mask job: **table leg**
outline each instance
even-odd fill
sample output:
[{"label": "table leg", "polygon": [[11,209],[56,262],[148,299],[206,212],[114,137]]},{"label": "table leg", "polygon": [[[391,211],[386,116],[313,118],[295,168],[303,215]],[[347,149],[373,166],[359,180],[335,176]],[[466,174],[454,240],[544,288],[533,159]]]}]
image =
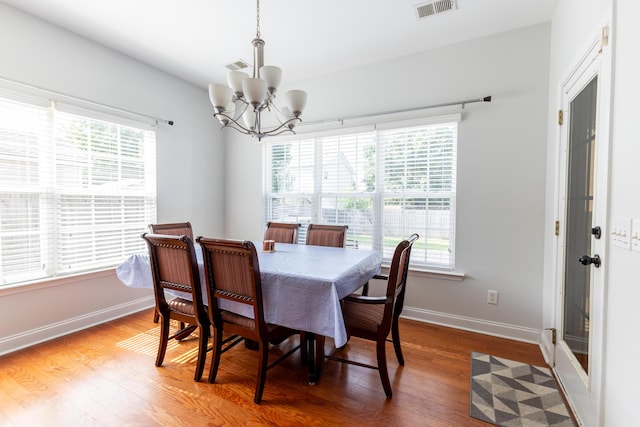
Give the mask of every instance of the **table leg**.
[{"label": "table leg", "polygon": [[324,362],[325,356],[324,352],[325,336],[321,335],[315,335],[315,344],[316,356],[315,358],[316,380],[318,380],[320,376]]},{"label": "table leg", "polygon": [[314,385],[319,380],[324,359],[324,345],[325,337],[321,335],[317,335],[306,331],[305,336],[308,355],[308,380],[309,384]]}]

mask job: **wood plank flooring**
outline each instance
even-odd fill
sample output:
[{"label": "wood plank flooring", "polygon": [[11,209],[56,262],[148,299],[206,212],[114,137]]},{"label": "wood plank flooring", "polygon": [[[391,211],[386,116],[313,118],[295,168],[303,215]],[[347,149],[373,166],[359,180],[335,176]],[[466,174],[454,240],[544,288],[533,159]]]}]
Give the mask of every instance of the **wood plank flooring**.
[{"label": "wood plank flooring", "polygon": [[[158,338],[158,326],[152,322],[153,310],[148,310],[20,351],[0,357],[0,426],[7,426],[243,426],[346,426],[374,425],[397,426],[489,426],[469,416],[470,351],[477,351],[541,366],[545,364],[539,348],[534,345],[402,319],[400,329],[405,360],[405,367],[398,366],[391,343],[386,349],[394,398],[386,400],[377,371],[328,360],[324,363],[322,376],[316,385],[308,385],[306,367],[301,365],[299,352],[268,372],[262,403],[257,405],[253,403],[258,354],[240,345],[222,355],[220,370],[215,384],[206,383],[211,356],[209,352],[203,382],[193,382],[197,342],[193,337],[182,342],[171,341],[162,367],[154,367]],[[342,353],[361,362],[375,364],[375,345],[353,338]],[[297,342],[296,335],[272,350],[272,360]],[[333,342],[328,338],[325,351],[330,352]]]}]

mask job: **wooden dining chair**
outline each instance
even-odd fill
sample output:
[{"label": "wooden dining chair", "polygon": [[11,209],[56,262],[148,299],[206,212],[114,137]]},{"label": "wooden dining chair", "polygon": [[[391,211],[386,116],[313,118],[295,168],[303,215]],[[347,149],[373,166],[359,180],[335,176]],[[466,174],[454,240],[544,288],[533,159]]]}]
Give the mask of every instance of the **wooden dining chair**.
[{"label": "wooden dining chair", "polygon": [[[395,321],[397,328],[396,307],[403,304],[412,245],[418,238],[418,234],[412,234],[409,238],[399,243],[394,252],[387,281],[386,295],[376,296],[353,294],[346,297],[343,301],[343,313],[348,336],[376,342],[377,366],[362,363],[332,355],[325,356],[329,359],[378,370],[386,397],[392,397],[392,391],[388,374],[386,355],[386,341]],[[404,362],[400,348],[400,341],[396,331],[394,346],[398,359]]]},{"label": "wooden dining chair", "polygon": [[267,225],[264,236],[264,240],[274,240],[274,242],[295,244],[298,240],[298,232],[301,224],[296,223],[268,222]]},{"label": "wooden dining chair", "polygon": [[308,224],[306,238],[306,244],[311,245],[335,247],[339,247],[343,248],[345,247],[348,225],[338,225],[316,224]]},{"label": "wooden dining chair", "polygon": [[[160,340],[155,365],[162,366],[169,339],[186,337],[196,328],[199,334],[199,341],[198,354],[194,378],[197,382],[201,379],[205,364],[208,341],[210,334],[210,323],[206,307],[203,301],[202,288],[193,240],[187,236],[174,236],[145,233],[141,236],[146,242],[148,246],[156,304],[156,309],[160,319]],[[170,318],[192,327],[183,329],[170,337]],[[191,299],[175,297],[166,293],[170,290],[184,292],[190,295]]]},{"label": "wooden dining chair", "polygon": [[[292,335],[297,332],[290,329],[265,323],[260,270],[255,245],[249,241],[225,240],[198,237],[197,241],[202,248],[205,274],[209,296],[209,316],[213,329],[213,359],[210,367],[209,382],[213,383],[217,376],[221,355],[244,339],[248,339],[257,343],[259,359],[256,385],[253,402],[259,403],[262,398],[267,371],[278,364],[300,348],[299,344],[269,364],[269,340]],[[239,307],[248,308],[253,314],[253,318],[237,314],[241,309],[234,312],[220,308],[222,299]],[[231,335],[223,340],[223,331]]]},{"label": "wooden dining chair", "polygon": [[[192,242],[194,238],[190,222],[182,222],[178,223],[164,223],[148,224],[149,232],[155,234],[174,235],[176,236],[185,235],[191,238]],[[159,318],[158,311],[154,312],[153,322],[158,323]]]},{"label": "wooden dining chair", "polygon": [[[402,287],[399,294],[396,299],[393,312],[393,318],[391,328],[391,339],[387,338],[387,342],[392,342],[394,346],[394,350],[399,364],[404,366],[404,359],[401,347],[399,331],[399,318],[403,310],[405,296],[407,284],[405,283]],[[388,280],[388,276],[384,275],[377,275],[372,278],[375,280]],[[411,240],[415,237],[416,241],[420,237],[416,234],[412,234],[407,240]],[[368,285],[364,291],[363,289],[362,295],[368,295]],[[412,246],[409,246],[407,256],[410,257],[411,250]]]}]

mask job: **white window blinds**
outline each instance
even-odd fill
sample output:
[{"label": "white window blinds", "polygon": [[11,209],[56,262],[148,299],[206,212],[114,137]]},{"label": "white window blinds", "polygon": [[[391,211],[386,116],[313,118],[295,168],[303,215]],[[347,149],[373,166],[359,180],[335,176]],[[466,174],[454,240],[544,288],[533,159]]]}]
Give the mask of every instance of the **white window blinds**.
[{"label": "white window blinds", "polygon": [[446,269],[454,269],[457,120],[445,120],[434,124],[405,127],[386,125],[384,130],[365,131],[342,135],[308,137],[304,139],[265,143],[265,208],[264,221],[281,221],[298,222],[303,225],[299,237],[301,244],[305,239],[307,223],[345,224],[349,225],[347,246],[380,250],[388,262],[398,242],[413,233],[418,233],[421,237],[412,249],[412,263],[414,267]]},{"label": "white window blinds", "polygon": [[144,243],[139,236],[156,217],[155,162],[155,132],[143,124],[137,125],[119,120],[94,119],[76,112],[69,113],[6,98],[0,98],[0,286],[88,271],[117,265],[128,254],[144,250]]},{"label": "white window blinds", "polygon": [[[380,145],[384,150],[383,158],[382,197],[383,232],[386,239],[393,236],[396,240],[415,232],[420,234],[422,242],[427,246],[414,245],[411,259],[413,263],[430,267],[443,268],[454,268],[455,220],[455,195],[457,123],[445,124],[384,131],[379,133]],[[384,245],[384,256],[390,258],[395,248]]]}]

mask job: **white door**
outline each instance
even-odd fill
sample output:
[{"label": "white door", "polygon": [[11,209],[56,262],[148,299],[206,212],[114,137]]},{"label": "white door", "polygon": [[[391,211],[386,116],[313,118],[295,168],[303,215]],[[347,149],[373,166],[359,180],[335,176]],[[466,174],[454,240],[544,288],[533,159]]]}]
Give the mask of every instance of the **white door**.
[{"label": "white door", "polygon": [[559,218],[557,293],[556,321],[557,341],[555,348],[555,372],[579,421],[584,425],[599,426],[603,345],[602,337],[607,235],[607,197],[609,114],[611,86],[610,79],[611,60],[609,49],[598,38],[564,83],[562,89],[562,119],[560,142],[560,161],[558,213]]}]

